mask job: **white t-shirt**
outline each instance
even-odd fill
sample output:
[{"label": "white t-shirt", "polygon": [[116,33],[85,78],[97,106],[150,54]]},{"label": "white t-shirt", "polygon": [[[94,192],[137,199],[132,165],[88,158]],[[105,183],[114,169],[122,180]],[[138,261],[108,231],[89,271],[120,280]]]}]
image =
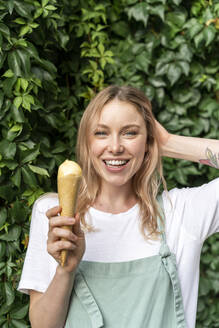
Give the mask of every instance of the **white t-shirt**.
[{"label": "white t-shirt", "polygon": [[[172,206],[165,192],[162,194],[163,199],[166,224],[166,235],[167,243],[170,249],[176,256],[177,264],[183,299],[186,320],[188,328],[194,328],[195,324],[198,292],[200,255],[203,242],[211,235],[219,231],[219,177],[211,182],[195,188],[172,189],[169,194],[172,204]],[[86,250],[82,260],[105,262],[119,262],[133,260],[150,256],[157,255],[160,247],[160,241],[154,241],[146,242],[139,230],[139,206],[137,204],[125,212],[118,214],[107,213],[91,208],[86,215],[87,221],[93,225],[97,231],[86,233]],[[27,293],[31,289],[41,292],[45,292],[51,281],[56,271],[57,263],[47,252],[46,248],[47,246],[48,220],[45,213],[48,209],[58,205],[57,193],[45,195],[36,201],[33,208],[30,232],[30,238],[21,278],[18,289],[22,292]]]}]

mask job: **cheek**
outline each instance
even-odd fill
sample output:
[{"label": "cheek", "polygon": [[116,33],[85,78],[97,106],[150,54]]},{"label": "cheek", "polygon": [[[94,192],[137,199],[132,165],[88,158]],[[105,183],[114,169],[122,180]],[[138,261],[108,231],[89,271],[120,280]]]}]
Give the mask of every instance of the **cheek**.
[{"label": "cheek", "polygon": [[132,154],[136,157],[138,157],[143,158],[146,151],[146,141],[144,140],[140,141],[142,142],[137,141],[133,141],[133,143],[129,146],[131,146],[130,150],[132,150]]},{"label": "cheek", "polygon": [[104,146],[103,142],[98,142],[96,141],[90,144],[90,152],[91,156],[97,156],[101,154],[104,148]]}]

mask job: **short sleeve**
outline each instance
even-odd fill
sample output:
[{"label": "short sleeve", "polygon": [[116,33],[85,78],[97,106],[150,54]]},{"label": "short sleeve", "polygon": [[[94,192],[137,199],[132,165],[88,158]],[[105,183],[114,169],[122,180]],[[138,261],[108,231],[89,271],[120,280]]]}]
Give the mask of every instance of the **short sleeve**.
[{"label": "short sleeve", "polygon": [[41,292],[45,292],[49,285],[55,273],[57,265],[56,261],[48,254],[47,249],[48,223],[48,219],[45,214],[48,209],[58,205],[58,201],[57,194],[53,193],[49,193],[39,198],[35,203],[32,211],[30,228],[29,241],[24,263],[21,277],[18,288],[19,291],[28,294],[30,289],[35,290]]},{"label": "short sleeve", "polygon": [[[178,222],[188,235],[189,235],[195,240],[201,243],[205,241],[208,237],[219,231],[219,177],[210,182],[199,187],[189,188],[185,188],[179,189],[175,188],[169,192],[172,203],[171,207],[172,206],[177,214],[176,217]],[[174,222],[170,223],[174,225]]]}]

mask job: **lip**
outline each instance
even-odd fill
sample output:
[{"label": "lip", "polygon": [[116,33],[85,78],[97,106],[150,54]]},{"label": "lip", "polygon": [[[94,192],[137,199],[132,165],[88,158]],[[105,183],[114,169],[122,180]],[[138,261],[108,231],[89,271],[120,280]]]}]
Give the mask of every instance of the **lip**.
[{"label": "lip", "polygon": [[[103,160],[103,162],[104,166],[107,171],[115,173],[120,172],[124,170],[125,170],[125,169],[128,165],[130,161],[129,159],[128,162],[124,165],[120,167],[111,167],[107,166],[105,162],[104,161],[106,160]],[[122,160],[121,158],[120,160]]]},{"label": "lip", "polygon": [[127,161],[131,160],[127,158],[108,158],[104,159],[101,160],[105,161],[108,161],[113,160],[118,161],[127,160],[125,161],[129,160]]}]

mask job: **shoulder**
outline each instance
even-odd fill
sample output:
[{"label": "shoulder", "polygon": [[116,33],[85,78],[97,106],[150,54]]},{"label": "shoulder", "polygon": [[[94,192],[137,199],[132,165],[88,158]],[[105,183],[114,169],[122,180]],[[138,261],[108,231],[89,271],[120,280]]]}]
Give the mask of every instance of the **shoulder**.
[{"label": "shoulder", "polygon": [[58,205],[58,195],[55,193],[46,193],[38,198],[35,202],[32,209],[31,220],[30,230],[30,234],[32,234],[34,230],[37,234],[40,231],[44,231],[44,234],[46,234],[48,230],[48,219],[46,215],[47,210]]},{"label": "shoulder", "polygon": [[50,192],[52,193],[47,193],[39,197],[35,202],[33,207],[33,211],[35,210],[40,213],[44,213],[49,209],[58,205],[59,203],[58,198],[58,194],[56,193],[54,193]]},{"label": "shoulder", "polygon": [[167,192],[164,191],[162,195],[163,200],[165,208],[167,211],[173,209],[173,207],[176,211],[178,208],[182,208],[185,204],[193,203],[191,202],[195,199],[200,202],[200,201],[204,200],[204,201],[212,197],[219,200],[219,178],[216,178],[216,179],[197,187],[174,188]]},{"label": "shoulder", "polygon": [[171,234],[176,236],[176,242],[182,231],[198,242],[202,242],[209,236],[218,231],[219,227],[219,177],[209,182],[198,187],[188,188],[175,188],[162,194],[165,215],[166,229],[167,233]]}]

